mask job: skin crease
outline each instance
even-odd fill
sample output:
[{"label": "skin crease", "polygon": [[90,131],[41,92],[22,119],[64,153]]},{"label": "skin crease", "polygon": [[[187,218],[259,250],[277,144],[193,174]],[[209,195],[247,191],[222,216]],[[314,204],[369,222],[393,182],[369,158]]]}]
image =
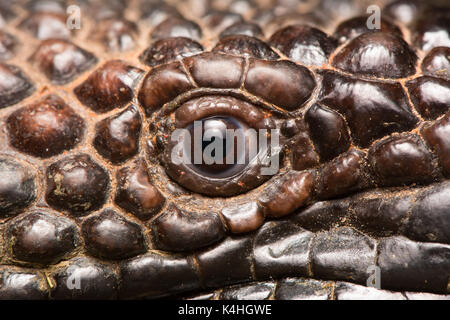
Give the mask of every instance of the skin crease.
[{"label": "skin crease", "polygon": [[[77,16],[66,12],[66,3],[43,0],[17,0],[9,5],[0,5],[0,97],[0,267],[0,299],[128,299],[153,298],[262,299],[449,299],[450,295],[450,169],[448,49],[449,6],[444,0],[418,1],[393,0],[377,4],[381,10],[381,30],[367,29],[367,3],[352,0],[284,1],[164,1],[144,0],[80,1],[81,29],[67,29],[67,19]],[[266,129],[267,142],[278,141],[278,145],[260,161],[249,161],[240,166],[234,164],[191,167],[171,161],[172,135],[176,129],[190,128],[195,120],[223,132],[224,128]],[[381,288],[367,287],[374,266],[382,275]],[[275,164],[276,170],[264,175],[262,162]]]}]

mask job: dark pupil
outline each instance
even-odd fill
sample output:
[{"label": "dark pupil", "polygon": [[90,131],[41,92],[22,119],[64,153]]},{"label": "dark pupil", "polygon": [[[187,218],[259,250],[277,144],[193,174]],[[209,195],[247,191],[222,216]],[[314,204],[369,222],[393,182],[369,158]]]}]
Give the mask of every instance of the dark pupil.
[{"label": "dark pupil", "polygon": [[[201,124],[201,135],[198,134],[200,131],[195,132],[195,128],[193,123],[189,128],[191,139],[190,149],[192,168],[198,172],[205,175],[219,177],[230,176],[246,167],[248,159],[246,159],[246,148],[241,149],[237,146],[242,140],[235,136],[227,140],[227,129],[236,130],[241,130],[240,133],[245,133],[246,127],[239,121],[233,118],[220,116],[217,116],[197,121],[197,127]],[[201,151],[200,162],[195,161],[195,152]],[[206,157],[210,155],[214,163],[207,163]],[[196,150],[195,146],[201,146],[201,150]],[[196,145],[195,139],[201,139]],[[231,164],[227,157],[230,153],[229,159],[232,159]],[[237,160],[243,157],[244,161]],[[238,135],[240,131],[235,131]],[[233,153],[233,158],[231,158],[231,153]]]}]

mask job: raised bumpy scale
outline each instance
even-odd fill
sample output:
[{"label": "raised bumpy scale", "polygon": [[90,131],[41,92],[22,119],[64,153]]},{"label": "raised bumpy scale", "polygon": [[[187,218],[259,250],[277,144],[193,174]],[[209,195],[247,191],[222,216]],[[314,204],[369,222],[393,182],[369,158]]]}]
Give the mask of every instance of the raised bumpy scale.
[{"label": "raised bumpy scale", "polygon": [[[0,17],[0,299],[63,299],[156,298],[255,299],[450,298],[450,10],[448,1],[381,1],[380,29],[368,29],[366,10],[371,1],[294,1],[276,0],[175,1],[141,0],[89,1],[1,1]],[[169,156],[173,146],[169,138],[176,128],[191,128],[194,120],[218,119],[230,127],[280,130],[280,169],[271,176],[259,175],[260,164],[248,163],[241,166],[195,167],[174,163]],[[372,265],[380,268],[381,288],[366,287]],[[79,13],[80,29],[66,27]]]}]

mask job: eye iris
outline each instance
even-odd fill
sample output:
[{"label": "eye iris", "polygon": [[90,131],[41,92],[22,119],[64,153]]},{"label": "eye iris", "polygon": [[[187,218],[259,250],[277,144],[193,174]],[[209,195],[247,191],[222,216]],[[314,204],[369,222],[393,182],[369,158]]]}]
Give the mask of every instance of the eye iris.
[{"label": "eye iris", "polygon": [[201,174],[217,178],[230,176],[244,169],[248,162],[247,143],[250,142],[246,134],[249,127],[233,117],[219,116],[215,116],[200,120],[188,126],[191,138],[185,149],[190,155],[192,169]]}]

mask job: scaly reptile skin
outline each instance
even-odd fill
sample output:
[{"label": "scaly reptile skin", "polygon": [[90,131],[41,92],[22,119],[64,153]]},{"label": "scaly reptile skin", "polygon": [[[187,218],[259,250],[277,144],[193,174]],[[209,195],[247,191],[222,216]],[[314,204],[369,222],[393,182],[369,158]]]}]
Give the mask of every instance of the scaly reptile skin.
[{"label": "scaly reptile skin", "polygon": [[[450,299],[450,9],[447,1],[384,1],[376,3],[381,9],[381,30],[368,29],[366,9],[372,1],[220,0],[166,1],[150,0],[122,1],[68,0],[0,1],[0,299],[64,299],[195,298],[218,299],[376,299]],[[230,127],[281,130],[280,170],[273,176],[259,175],[260,163],[220,167],[178,165],[171,161],[171,133],[177,128],[190,128],[195,120],[218,119]],[[381,289],[365,286],[373,265],[379,267]],[[81,29],[67,29],[66,22],[75,23],[79,7]]]}]

